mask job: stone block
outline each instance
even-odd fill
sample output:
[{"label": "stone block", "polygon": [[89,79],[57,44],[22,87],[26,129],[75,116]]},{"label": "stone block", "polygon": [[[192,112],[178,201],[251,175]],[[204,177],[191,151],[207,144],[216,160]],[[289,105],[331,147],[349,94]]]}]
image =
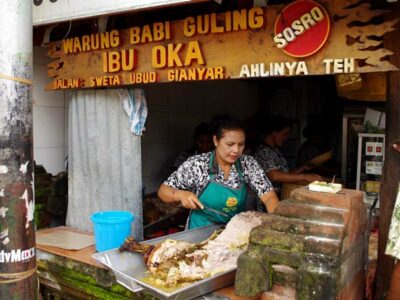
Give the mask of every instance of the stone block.
[{"label": "stone block", "polygon": [[336,239],[323,238],[319,237],[311,236],[306,236],[305,239],[304,248],[305,252],[312,253],[318,253],[325,254],[333,256],[337,256],[340,254],[341,250],[341,241]]},{"label": "stone block", "polygon": [[298,278],[297,292],[298,300],[335,300],[336,291],[336,280],[335,282],[336,274],[332,269],[326,268],[323,266],[311,266],[310,265],[299,268],[297,272]]},{"label": "stone block", "polygon": [[303,203],[295,200],[285,200],[280,202],[274,213],[275,214],[291,218],[295,218],[314,221],[319,221],[329,223],[342,224],[346,224],[346,216],[348,213],[347,209],[338,208],[326,206]]},{"label": "stone block", "polygon": [[294,201],[300,202],[306,204],[315,204],[327,206],[334,208],[344,209],[348,211],[348,213],[344,215],[344,224],[346,228],[346,237],[343,246],[342,252],[346,252],[350,244],[359,239],[359,236],[365,232],[367,226],[368,220],[366,208],[362,196],[362,192],[354,190],[344,189],[335,194],[314,192],[308,190],[308,187],[304,187],[292,191],[291,196]]},{"label": "stone block", "polygon": [[305,187],[299,188],[292,191],[290,196],[291,198],[301,202],[308,203],[323,205],[333,207],[345,209],[350,209],[351,203],[355,199],[362,197],[362,192],[355,190],[343,189],[339,192],[335,194],[331,193],[325,193],[310,191],[306,185]]},{"label": "stone block", "polygon": [[283,286],[289,287],[296,288],[297,284],[297,278],[296,269],[294,268],[289,267],[285,265],[278,265],[274,264],[276,265],[272,265],[272,281],[273,285],[280,284]]},{"label": "stone block", "polygon": [[270,230],[267,225],[263,224],[253,229],[250,235],[250,243],[262,245],[270,248],[288,250],[292,252],[319,253],[329,255],[339,255],[340,251],[341,241],[336,239],[332,239],[321,237],[309,236],[276,231]]},{"label": "stone block", "polygon": [[[363,274],[365,273],[365,263],[367,260],[368,250],[368,246],[366,236],[361,236],[359,240],[351,245],[351,247],[344,253],[342,253],[341,258],[342,263],[338,271],[338,285],[340,290],[344,289],[357,277],[360,272]],[[360,282],[362,287],[364,285],[364,281]]]},{"label": "stone block", "polygon": [[[362,299],[364,290],[364,272],[367,253],[368,220],[361,192],[346,189],[336,194],[310,192],[307,187],[294,190],[291,195],[292,199],[282,201],[274,214],[265,215],[260,226],[253,229],[250,236],[250,243],[246,255],[256,258],[258,264],[269,266],[268,274],[272,291],[264,292],[261,298],[265,300],[277,299],[324,300],[336,299],[341,300],[351,300]],[[246,267],[251,277],[255,272]],[[295,291],[289,296],[282,291]],[[253,267],[258,273],[261,266]],[[239,273],[242,266],[238,266]]]},{"label": "stone block", "polygon": [[251,243],[258,244],[272,248],[288,250],[295,252],[304,252],[304,236],[291,234],[289,233],[274,231],[269,229],[265,226],[262,225],[257,227],[252,230],[249,239]]},{"label": "stone block", "polygon": [[270,277],[269,272],[269,264],[266,264],[261,260],[257,257],[254,257],[245,253],[239,256],[237,264],[238,264],[238,269],[236,273],[235,284],[235,290],[237,295],[242,296],[254,296],[264,291],[268,291],[270,283],[269,280]]},{"label": "stone block", "polygon": [[285,232],[295,234],[309,235],[316,236],[339,239],[343,238],[344,234],[345,228],[343,224],[325,223],[317,221],[313,221],[293,218],[288,218],[280,216],[273,214],[265,214],[262,218],[263,225],[270,228],[271,230]]},{"label": "stone block", "polygon": [[[313,253],[293,252],[286,250],[278,249],[274,249],[266,247],[262,248],[263,254],[263,259],[264,263],[281,264],[294,268],[298,268],[303,265],[323,265],[329,268],[335,268],[339,266],[339,259],[338,257],[321,254]],[[262,247],[261,245],[252,247]],[[261,252],[258,249],[257,252]]]},{"label": "stone block", "polygon": [[351,203],[351,207],[347,229],[346,239],[343,244],[343,251],[347,251],[347,250],[351,245],[359,240],[363,236],[365,236],[366,232],[369,230],[368,225],[368,217],[366,207],[363,201],[362,197],[356,199]]},{"label": "stone block", "polygon": [[[301,253],[292,252],[288,250],[276,249],[275,249],[264,247],[263,250],[263,255],[264,253],[263,259],[265,263],[280,264],[282,264],[291,267],[296,268],[301,267],[299,266],[303,264],[305,254],[300,252]],[[264,246],[259,245],[260,248]]]}]

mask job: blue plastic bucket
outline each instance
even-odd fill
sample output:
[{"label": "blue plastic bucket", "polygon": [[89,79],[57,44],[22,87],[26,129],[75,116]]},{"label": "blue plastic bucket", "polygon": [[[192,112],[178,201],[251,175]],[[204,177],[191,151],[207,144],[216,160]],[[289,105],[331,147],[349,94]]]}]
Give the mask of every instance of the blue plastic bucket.
[{"label": "blue plastic bucket", "polygon": [[92,214],[91,219],[93,223],[94,227],[95,245],[98,252],[104,251],[120,247],[123,243],[126,238],[131,234],[131,224],[134,219],[134,217],[132,213],[125,211],[103,211]]}]

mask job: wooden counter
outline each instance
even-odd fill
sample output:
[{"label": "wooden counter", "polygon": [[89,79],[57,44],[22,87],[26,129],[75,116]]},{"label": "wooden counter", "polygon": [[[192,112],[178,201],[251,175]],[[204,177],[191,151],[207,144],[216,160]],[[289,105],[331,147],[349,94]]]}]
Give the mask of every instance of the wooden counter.
[{"label": "wooden counter", "polygon": [[[41,292],[44,300],[51,299],[75,300],[98,299],[111,299],[120,300],[135,299],[136,300],[153,299],[147,295],[135,294],[116,282],[113,272],[96,262],[91,256],[95,251],[94,245],[80,250],[67,250],[60,248],[36,244],[38,272]],[[76,230],[65,227],[54,228],[39,230],[36,234],[37,238],[50,233],[59,232],[65,230],[83,233]]]},{"label": "wooden counter", "polygon": [[[147,299],[153,299],[155,298],[147,294],[135,294],[117,283],[114,276],[113,272],[92,258],[92,254],[95,253],[95,247],[91,246],[80,250],[67,250],[59,248],[37,244],[38,273],[41,285],[41,289],[44,299],[50,299],[62,295],[62,299],[138,299],[142,300]],[[256,300],[260,297],[241,297],[234,295],[234,286],[230,286],[207,295],[207,299],[232,300]],[[82,232],[66,227],[59,227],[40,230],[36,233],[37,237],[50,233],[66,230],[82,233]]]},{"label": "wooden counter", "polygon": [[[95,245],[91,246],[78,251],[74,250],[68,250],[56,247],[46,246],[47,245],[36,244],[36,247],[38,250],[57,255],[73,260],[78,261],[90,265],[101,268],[106,268],[102,264],[98,263],[95,259],[92,258],[92,254],[95,253]],[[86,234],[90,236],[93,234],[80,231],[72,228],[66,227],[54,227],[56,228],[51,228],[39,230],[36,234],[37,238],[50,233],[58,232],[63,230],[73,232],[77,232],[81,234]]]}]

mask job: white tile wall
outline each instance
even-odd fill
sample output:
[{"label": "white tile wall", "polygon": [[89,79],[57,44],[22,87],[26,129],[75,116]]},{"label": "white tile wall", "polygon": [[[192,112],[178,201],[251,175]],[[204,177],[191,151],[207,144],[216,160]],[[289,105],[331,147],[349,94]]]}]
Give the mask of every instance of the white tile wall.
[{"label": "white tile wall", "polygon": [[49,173],[56,174],[64,170],[64,161],[68,151],[68,125],[67,121],[68,117],[68,108],[65,102],[65,93],[62,91],[45,91],[45,87],[51,80],[47,75],[47,71],[46,66],[49,60],[46,56],[47,49],[39,47],[34,47],[33,52],[33,125],[34,147],[34,158],[37,164],[42,164]]},{"label": "white tile wall", "polygon": [[65,169],[64,168],[64,149],[59,147],[34,147],[34,157],[37,164],[41,164],[45,167],[46,171],[54,175]]},{"label": "white tile wall", "polygon": [[52,80],[47,77],[47,70],[46,65],[38,65],[34,63],[34,71],[33,75],[34,81],[33,96],[34,104],[35,106],[58,107],[64,107],[64,91],[46,91],[45,88],[47,84]]},{"label": "white tile wall", "polygon": [[34,135],[34,146],[42,148],[49,147],[64,147],[65,133],[64,107],[56,107],[38,106],[34,106],[33,109]]}]

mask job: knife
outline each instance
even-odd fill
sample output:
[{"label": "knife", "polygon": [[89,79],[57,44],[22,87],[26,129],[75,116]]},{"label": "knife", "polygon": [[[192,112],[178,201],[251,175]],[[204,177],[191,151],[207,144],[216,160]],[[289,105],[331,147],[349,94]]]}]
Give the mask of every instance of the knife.
[{"label": "knife", "polygon": [[230,218],[231,216],[225,213],[211,208],[203,205],[203,209],[208,211],[212,212],[221,216]]}]

